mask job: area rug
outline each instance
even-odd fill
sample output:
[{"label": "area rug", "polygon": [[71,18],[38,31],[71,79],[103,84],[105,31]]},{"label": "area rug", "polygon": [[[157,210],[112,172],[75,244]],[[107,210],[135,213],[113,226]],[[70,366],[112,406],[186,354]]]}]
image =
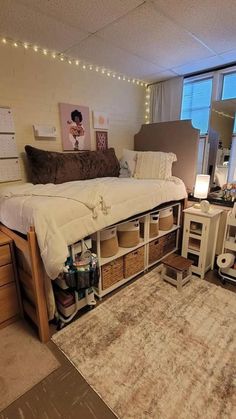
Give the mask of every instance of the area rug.
[{"label": "area rug", "polygon": [[170,284],[162,282],[157,272],[153,270],[122,290],[54,336],[53,340],[105,402],[119,418],[134,419],[156,418],[161,419],[190,419],[194,418],[215,419],[236,418],[236,294],[218,286],[199,279],[193,280],[179,292]]},{"label": "area rug", "polygon": [[19,397],[47,376],[53,371],[61,365],[44,343],[43,345],[34,334],[29,326],[23,321],[18,321],[5,328],[0,330],[0,411],[4,409]]}]

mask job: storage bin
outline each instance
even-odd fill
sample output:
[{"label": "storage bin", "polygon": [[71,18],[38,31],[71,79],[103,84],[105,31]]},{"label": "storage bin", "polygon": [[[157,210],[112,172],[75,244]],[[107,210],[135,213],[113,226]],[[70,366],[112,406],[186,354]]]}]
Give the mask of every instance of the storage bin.
[{"label": "storage bin", "polygon": [[124,256],[124,278],[128,278],[143,270],[144,270],[144,246],[141,247],[131,252]]},{"label": "storage bin", "polygon": [[120,247],[125,247],[125,248],[129,247],[133,247],[139,244],[140,238],[140,227],[139,220],[134,220],[117,226],[118,242]]},{"label": "storage bin", "polygon": [[164,253],[164,246],[165,236],[164,236],[150,242],[149,245],[149,256],[148,261],[149,259],[149,264],[153,263],[157,261],[163,257]]},{"label": "storage bin", "polygon": [[[115,227],[110,227],[106,229],[105,229],[100,232],[100,253],[103,258],[114,256],[118,251],[119,248],[118,243],[117,232],[117,228]],[[94,237],[96,241],[96,235],[92,236]]]},{"label": "storage bin", "polygon": [[102,289],[104,290],[110,287],[124,278],[124,272],[123,257],[119,257],[119,258],[104,265],[101,268]]},{"label": "storage bin", "polygon": [[160,211],[159,218],[159,229],[164,231],[169,230],[173,227],[173,209],[172,207],[170,208],[164,209]]},{"label": "storage bin", "polygon": [[176,243],[177,231],[172,231],[174,232],[169,233],[164,236],[163,237],[164,241],[163,244],[163,256],[172,251],[176,248]]},{"label": "storage bin", "polygon": [[149,237],[151,238],[157,236],[159,232],[159,211],[158,213],[154,213],[150,215],[150,222]]},{"label": "storage bin", "polygon": [[[151,214],[150,215],[149,234],[149,237],[152,238],[158,236],[159,232],[159,212]],[[142,219],[140,221],[140,235],[143,239],[144,237],[144,225],[145,221],[146,220]]]}]

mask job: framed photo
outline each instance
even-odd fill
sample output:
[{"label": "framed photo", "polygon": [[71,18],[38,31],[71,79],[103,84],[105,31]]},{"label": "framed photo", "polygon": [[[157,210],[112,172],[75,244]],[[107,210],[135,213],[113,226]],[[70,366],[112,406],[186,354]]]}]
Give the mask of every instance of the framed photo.
[{"label": "framed photo", "polygon": [[71,151],[90,150],[91,148],[90,126],[89,115],[89,108],[85,106],[67,104],[63,103],[59,103],[59,108],[61,127],[62,137],[63,151]]},{"label": "framed photo", "polygon": [[109,124],[109,119],[107,114],[103,112],[93,111],[93,128],[95,129],[108,130]]},{"label": "framed photo", "polygon": [[108,132],[106,131],[96,131],[96,149],[99,150],[106,150],[108,147]]}]

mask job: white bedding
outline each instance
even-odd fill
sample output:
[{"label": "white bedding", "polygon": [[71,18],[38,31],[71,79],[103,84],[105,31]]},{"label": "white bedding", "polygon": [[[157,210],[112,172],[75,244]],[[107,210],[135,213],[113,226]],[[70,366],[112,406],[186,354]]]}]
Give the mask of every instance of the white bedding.
[{"label": "white bedding", "polygon": [[131,178],[102,178],[96,179],[70,182],[58,185],[51,184],[43,185],[33,185],[29,183],[15,186],[0,188],[0,221],[9,228],[26,234],[30,226],[34,224],[42,258],[47,273],[52,280],[61,272],[68,253],[68,245],[72,244],[84,237],[105,227],[134,215],[151,209],[165,202],[182,199],[187,196],[185,187],[182,181],[176,177],[169,180],[139,180]]}]

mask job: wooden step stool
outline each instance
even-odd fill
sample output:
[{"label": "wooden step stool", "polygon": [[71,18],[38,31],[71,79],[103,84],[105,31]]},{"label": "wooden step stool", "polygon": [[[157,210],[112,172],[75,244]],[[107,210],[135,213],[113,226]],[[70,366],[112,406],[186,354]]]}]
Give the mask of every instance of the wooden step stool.
[{"label": "wooden step stool", "polygon": [[183,286],[184,285],[191,279],[192,275],[191,266],[194,263],[190,260],[186,258],[175,254],[171,254],[170,256],[166,257],[163,261],[162,276],[161,274],[162,279],[176,286],[179,291],[181,291]]}]

